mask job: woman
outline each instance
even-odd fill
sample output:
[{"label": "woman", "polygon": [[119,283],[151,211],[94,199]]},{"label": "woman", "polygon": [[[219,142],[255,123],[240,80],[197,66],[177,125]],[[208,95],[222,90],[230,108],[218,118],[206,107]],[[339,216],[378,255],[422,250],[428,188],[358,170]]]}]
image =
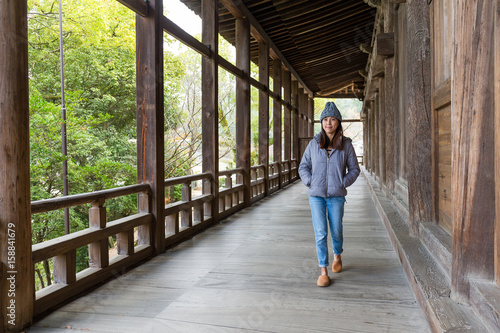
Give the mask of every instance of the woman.
[{"label": "woman", "polygon": [[309,143],[302,158],[299,168],[299,172],[302,182],[309,188],[308,192],[316,243],[317,255],[321,273],[316,284],[322,287],[330,285],[330,279],[328,275],[328,253],[327,240],[329,224],[332,239],[334,256],[333,260],[332,271],[336,273],[341,271],[342,267],[341,254],[343,250],[343,237],[342,220],[344,212],[345,197],[347,193],[346,188],[354,183],[360,172],[355,151],[349,138],[343,136],[343,131],[341,123],[342,119],[340,112],[333,102],[327,102],[320,118],[322,130]]}]

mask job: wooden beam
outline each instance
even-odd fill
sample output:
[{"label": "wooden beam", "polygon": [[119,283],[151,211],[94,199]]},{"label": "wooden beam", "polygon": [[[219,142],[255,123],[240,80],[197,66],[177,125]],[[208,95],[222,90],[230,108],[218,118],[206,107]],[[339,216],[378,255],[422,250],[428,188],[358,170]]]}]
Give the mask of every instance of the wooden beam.
[{"label": "wooden beam", "polygon": [[310,94],[312,94],[312,92],[305,84],[292,66],[291,66],[271,39],[267,34],[260,24],[251,13],[241,0],[219,0],[232,14],[236,18],[241,17],[245,17],[249,22],[252,27],[252,34],[256,40],[265,41],[273,52],[277,55],[281,61],[285,66],[299,82],[306,91]]},{"label": "wooden beam", "polygon": [[137,169],[138,183],[148,183],[151,188],[151,200],[150,207],[143,207],[146,211],[150,211],[154,217],[151,226],[140,226],[139,231],[139,240],[141,244],[147,244],[153,238],[154,254],[163,252],[165,248],[165,225],[164,206],[165,202],[164,179],[164,107],[163,46],[163,29],[161,23],[163,15],[163,0],[150,0],[151,11],[148,17],[136,16],[136,41],[137,47],[136,51],[137,67],[136,73],[137,125]]},{"label": "wooden beam", "polygon": [[205,214],[213,217],[213,222],[217,222],[219,218],[218,210],[219,192],[219,134],[218,127],[219,123],[218,104],[218,62],[220,58],[218,55],[218,22],[217,3],[210,0],[202,0],[202,40],[204,44],[211,46],[211,54],[209,58],[202,58],[202,166],[203,172],[210,172],[212,175],[212,182],[203,181],[203,194],[213,194],[214,200],[209,204],[205,204],[204,207]]},{"label": "wooden beam", "polygon": [[[259,164],[264,165],[264,170],[265,186],[264,190],[265,196],[269,196],[269,94],[264,90],[259,90]],[[265,43],[259,43],[259,83],[263,85],[268,91],[267,87],[269,86],[269,46]]]},{"label": "wooden beam", "polygon": [[147,17],[149,13],[148,8],[148,2],[143,0],[117,0],[117,1],[133,11],[137,14],[143,17]]},{"label": "wooden beam", "polygon": [[494,55],[492,46],[494,42],[494,2],[486,0],[460,0],[456,7],[454,56],[453,60],[452,89],[452,108],[453,112],[452,123],[452,200],[453,209],[452,266],[452,298],[461,303],[469,303],[469,279],[473,277],[488,280],[494,280],[494,240],[495,202],[494,141],[494,97],[492,91],[494,84]]},{"label": "wooden beam", "polygon": [[31,246],[30,176],[29,141],[29,109],[27,1],[0,1],[0,155],[0,267],[1,271],[0,292],[1,317],[0,331],[18,332],[31,323],[33,315],[34,297],[34,276]]},{"label": "wooden beam", "polygon": [[394,54],[394,33],[392,32],[388,32],[384,33],[379,33],[376,37],[377,41],[376,46],[377,44],[377,54],[383,56],[393,56]]},{"label": "wooden beam", "polygon": [[211,57],[211,52],[213,52],[214,44],[204,44],[200,42],[195,38],[186,32],[181,28],[169,19],[162,15],[161,19],[161,25],[163,30],[184,44],[201,54],[205,57]]},{"label": "wooden beam", "polygon": [[245,188],[244,193],[244,199],[245,205],[250,205],[251,201],[250,154],[251,147],[250,142],[250,85],[249,81],[250,65],[250,27],[248,21],[239,17],[236,21],[236,67],[242,70],[245,74],[244,78],[236,78],[236,167],[244,169],[243,182]]}]

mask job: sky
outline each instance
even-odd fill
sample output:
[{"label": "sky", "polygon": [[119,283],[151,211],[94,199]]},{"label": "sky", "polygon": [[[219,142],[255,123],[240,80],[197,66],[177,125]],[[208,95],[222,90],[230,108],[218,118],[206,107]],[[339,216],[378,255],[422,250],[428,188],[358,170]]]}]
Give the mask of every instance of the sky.
[{"label": "sky", "polygon": [[201,34],[201,19],[192,11],[187,7],[179,0],[164,0],[164,8],[167,13],[167,18],[169,19],[179,26],[188,33],[192,35]]}]

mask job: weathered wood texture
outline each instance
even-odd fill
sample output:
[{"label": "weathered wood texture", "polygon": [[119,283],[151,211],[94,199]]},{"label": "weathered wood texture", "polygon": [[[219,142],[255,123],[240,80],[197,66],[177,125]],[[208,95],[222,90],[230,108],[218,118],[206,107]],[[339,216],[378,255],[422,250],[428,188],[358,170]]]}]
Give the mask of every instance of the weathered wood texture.
[{"label": "weathered wood texture", "polygon": [[[296,183],[225,221],[171,250],[164,253],[41,319],[30,329],[30,333],[52,331],[69,326],[74,330],[118,332],[234,332],[238,331],[261,332],[418,332],[429,332],[428,328],[385,230],[367,190],[365,181],[362,176],[350,187],[344,220],[344,272],[332,276],[333,284],[327,288],[318,288],[315,283],[319,273],[306,188],[300,183]],[[335,328],[331,329],[333,313]]]},{"label": "weathered wood texture", "polygon": [[396,89],[396,93],[398,97],[398,110],[396,113],[396,137],[398,142],[397,153],[397,159],[398,163],[397,167],[398,173],[398,179],[402,179],[407,180],[407,151],[406,144],[407,140],[406,135],[406,124],[408,104],[408,78],[407,80],[408,72],[407,67],[408,59],[408,55],[406,51],[408,46],[408,41],[406,37],[407,15],[407,4],[405,3],[399,5],[397,14],[398,18],[397,23],[397,31],[396,35],[397,45],[397,51],[395,58],[397,70]]},{"label": "weathered wood texture", "polygon": [[211,54],[211,58],[202,57],[202,153],[203,157],[202,162],[202,168],[203,172],[210,172],[213,178],[210,186],[205,182],[203,186],[203,194],[213,194],[214,200],[209,204],[205,205],[205,215],[212,216],[215,222],[218,220],[218,205],[217,207],[219,187],[218,185],[219,161],[219,140],[218,125],[219,121],[218,108],[218,16],[216,3],[209,0],[202,0],[202,40],[204,44],[210,46]]},{"label": "weathered wood texture", "polygon": [[450,1],[439,0],[433,2],[430,6],[431,36],[432,64],[432,77],[431,81],[432,97],[431,101],[432,109],[432,160],[433,202],[435,206],[435,219],[444,230],[451,235],[452,231],[451,212],[451,202],[452,198],[451,183],[451,80],[453,45],[453,39],[449,36],[453,36],[454,20],[454,2]]},{"label": "weathered wood texture", "polygon": [[139,233],[144,235],[139,237],[141,243],[146,244],[151,239],[151,235],[155,236],[153,244],[155,253],[160,253],[164,251],[165,247],[164,184],[164,109],[163,83],[164,81],[163,68],[163,31],[160,24],[161,17],[163,17],[163,0],[154,0],[148,2],[150,8],[149,17],[136,16],[136,44],[137,64],[136,76],[137,124],[137,171],[138,183],[150,183],[152,194],[151,207],[147,207],[154,216],[151,229],[147,226],[140,227]]},{"label": "weathered wood texture", "polygon": [[385,186],[386,179],[385,175],[386,175],[386,137],[386,124],[385,126],[386,118],[386,97],[385,82],[385,78],[377,78],[380,82],[379,85],[378,106],[377,125],[378,147],[378,175],[379,183],[381,187]]},{"label": "weathered wood texture", "polygon": [[[274,100],[273,107],[273,162],[282,162],[282,107],[278,100]],[[278,58],[273,61],[273,92],[281,97],[282,97],[282,68],[281,62]]]},{"label": "weathered wood texture", "polygon": [[459,301],[468,303],[469,293],[469,277],[494,280],[494,237],[495,203],[494,162],[494,124],[492,120],[494,115],[494,72],[493,68],[494,60],[493,48],[494,2],[484,0],[460,0],[457,5],[455,27],[455,44],[453,64],[452,101],[454,116],[452,120],[452,157],[453,228],[452,296]]},{"label": "weathered wood texture", "polygon": [[250,64],[250,27],[248,21],[242,17],[236,20],[236,65],[239,69],[243,70],[245,74],[245,78],[236,78],[236,167],[244,169],[243,179],[243,183],[245,187],[244,194],[244,199],[245,205],[250,205],[251,200],[250,158],[251,139],[250,134],[250,86],[249,82]]},{"label": "weathered wood texture", "polygon": [[406,127],[407,145],[407,159],[410,229],[413,234],[418,234],[419,223],[434,221],[434,207],[432,200],[431,167],[431,115],[430,90],[431,70],[430,47],[430,27],[429,8],[426,0],[408,0],[407,5],[407,20],[406,33],[408,40],[408,45],[406,49],[408,60],[408,110]]},{"label": "weathered wood texture", "polygon": [[[396,180],[396,160],[395,148],[397,144],[395,137],[395,123],[396,101],[397,96],[395,92],[395,64],[394,57],[389,57],[384,60],[384,80],[385,102],[384,106],[385,112],[385,183],[388,194],[394,190],[394,184]],[[394,34],[394,17],[395,9],[393,4],[389,3],[385,3],[383,8],[384,20],[384,31],[392,35],[392,50],[394,55]]]},{"label": "weathered wood texture", "polygon": [[497,1],[495,10],[494,41],[494,52],[495,56],[494,63],[495,68],[494,71],[494,93],[495,99],[494,103],[495,107],[495,112],[494,116],[495,120],[495,181],[496,187],[495,197],[496,201],[495,232],[495,278],[497,285],[500,285],[500,185],[500,109],[500,5]]},{"label": "weathered wood texture", "polygon": [[32,322],[34,294],[34,275],[31,257],[30,172],[29,147],[29,107],[27,5],[26,1],[1,1],[0,6],[0,168],[0,292],[0,331],[17,332]]},{"label": "weathered wood texture", "polygon": [[[266,91],[259,90],[259,164],[264,165],[265,189],[265,195],[269,195],[269,116],[269,95]],[[265,43],[259,43],[259,82],[268,88],[269,86],[269,46]]]},{"label": "weathered wood texture", "polygon": [[[393,56],[394,54],[394,33],[392,32],[388,32],[384,27],[384,33],[379,33],[376,37],[377,41],[376,46],[377,44],[377,54],[383,56]],[[386,18],[388,13],[386,11],[384,18],[384,25],[388,25],[385,21],[385,17]],[[387,7],[391,4],[385,4],[385,7]]]}]

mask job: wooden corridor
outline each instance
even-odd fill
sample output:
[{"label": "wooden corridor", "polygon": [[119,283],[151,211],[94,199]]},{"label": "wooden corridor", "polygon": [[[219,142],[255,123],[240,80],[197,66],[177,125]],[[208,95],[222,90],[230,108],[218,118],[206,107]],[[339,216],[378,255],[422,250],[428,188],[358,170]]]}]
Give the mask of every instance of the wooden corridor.
[{"label": "wooden corridor", "polygon": [[37,321],[27,332],[66,332],[70,329],[95,332],[355,332],[428,332],[428,326],[417,303],[368,191],[365,178],[362,174],[348,193],[344,223],[344,272],[333,275],[334,284],[327,288],[320,288],[315,285],[318,273],[313,233],[306,189],[299,181],[225,220],[220,224],[173,249],[152,259]]}]

